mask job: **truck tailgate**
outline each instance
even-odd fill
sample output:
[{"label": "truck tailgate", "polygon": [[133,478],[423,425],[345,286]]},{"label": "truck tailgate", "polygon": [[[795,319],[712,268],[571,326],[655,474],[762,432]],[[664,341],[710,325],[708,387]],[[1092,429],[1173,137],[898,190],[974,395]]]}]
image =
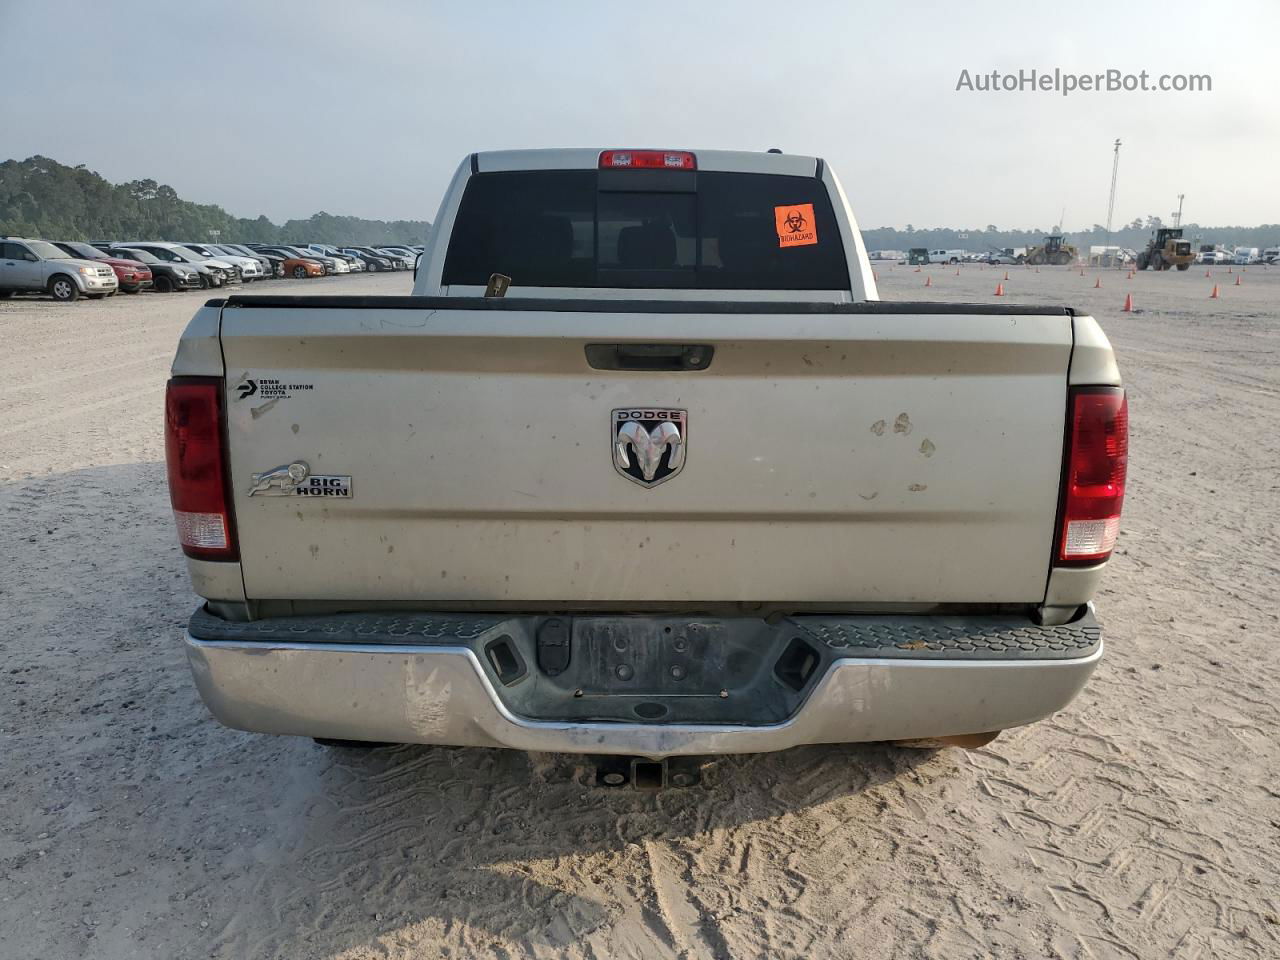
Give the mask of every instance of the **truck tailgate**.
[{"label": "truck tailgate", "polygon": [[[1058,500],[1072,328],[1067,310],[871,303],[823,311],[811,305],[579,303],[574,309],[529,299],[483,310],[444,300],[345,305],[273,298],[224,306],[221,317],[234,504],[247,595],[256,599],[507,603],[740,601],[813,603],[1038,602],[1044,597]],[[648,490],[614,470],[612,410],[631,407],[686,410],[684,470]],[[648,342],[708,345],[715,351],[705,370],[594,370],[587,345]],[[350,478],[349,494],[315,496],[249,495],[255,474],[303,461],[312,475]]]}]

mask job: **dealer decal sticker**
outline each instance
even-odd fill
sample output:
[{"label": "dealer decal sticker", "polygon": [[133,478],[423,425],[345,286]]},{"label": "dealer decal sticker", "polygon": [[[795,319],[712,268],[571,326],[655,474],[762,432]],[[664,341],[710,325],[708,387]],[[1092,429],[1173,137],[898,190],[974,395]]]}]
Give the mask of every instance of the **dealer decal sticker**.
[{"label": "dealer decal sticker", "polygon": [[814,218],[813,203],[775,206],[775,222],[780,248],[817,244],[818,240]]},{"label": "dealer decal sticker", "polygon": [[306,383],[292,383],[273,378],[251,379],[246,375],[231,388],[236,391],[236,401],[252,398],[264,400],[287,399],[295,394],[314,390],[314,384]]}]

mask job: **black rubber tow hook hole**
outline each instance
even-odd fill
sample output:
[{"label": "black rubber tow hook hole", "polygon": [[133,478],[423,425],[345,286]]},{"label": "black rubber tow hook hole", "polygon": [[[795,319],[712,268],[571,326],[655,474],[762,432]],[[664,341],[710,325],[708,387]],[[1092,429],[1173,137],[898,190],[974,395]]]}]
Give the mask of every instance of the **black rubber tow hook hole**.
[{"label": "black rubber tow hook hole", "polygon": [[486,655],[500,682],[507,687],[525,676],[525,667],[522,659],[516,651],[510,637],[504,635],[488,643],[485,648]]},{"label": "black rubber tow hook hole", "polygon": [[801,691],[813,675],[819,663],[819,657],[816,651],[800,637],[794,637],[776,663],[774,669],[775,676],[787,686],[796,691]]}]

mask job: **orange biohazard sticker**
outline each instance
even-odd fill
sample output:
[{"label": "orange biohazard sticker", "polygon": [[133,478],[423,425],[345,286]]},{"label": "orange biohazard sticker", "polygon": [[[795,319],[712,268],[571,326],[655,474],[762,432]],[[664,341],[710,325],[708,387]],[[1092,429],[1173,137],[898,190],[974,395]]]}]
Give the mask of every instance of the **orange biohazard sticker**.
[{"label": "orange biohazard sticker", "polygon": [[784,248],[805,245],[812,245],[818,242],[814,217],[813,203],[775,206],[775,223],[780,247]]}]

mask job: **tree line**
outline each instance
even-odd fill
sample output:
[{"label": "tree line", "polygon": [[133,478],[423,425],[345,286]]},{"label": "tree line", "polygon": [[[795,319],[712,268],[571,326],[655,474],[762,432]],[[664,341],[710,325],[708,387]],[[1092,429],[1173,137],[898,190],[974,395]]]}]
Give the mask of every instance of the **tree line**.
[{"label": "tree line", "polygon": [[227,242],[381,244],[423,243],[431,224],[412,220],[382,221],[324,213],[278,225],[262,216],[252,219],[235,217],[219,206],[182,200],[171,186],[146,179],[115,185],[82,165],[71,167],[40,155],[26,159],[0,162],[0,235],[88,241],[136,238],[196,241],[218,238]]},{"label": "tree line", "polygon": [[[227,242],[388,244],[424,242],[430,223],[410,220],[382,221],[319,213],[278,226],[263,216],[252,219],[234,217],[217,205],[199,204],[182,200],[171,186],[147,179],[114,185],[82,165],[71,167],[39,155],[26,160],[0,161],[0,234],[74,240],[141,238],[200,240],[216,235]],[[991,223],[980,229],[952,228],[918,229],[908,223],[905,228],[881,227],[862,231],[867,249],[964,249],[977,252],[1036,244],[1059,228],[1001,229]],[[1214,227],[1184,223],[1184,236],[1198,243],[1265,248],[1280,245],[1280,224]],[[1159,217],[1149,216],[1121,225],[1108,234],[1103,224],[1068,234],[1068,241],[1084,247],[1108,243],[1138,250],[1145,245],[1153,229],[1163,225]]]}]

